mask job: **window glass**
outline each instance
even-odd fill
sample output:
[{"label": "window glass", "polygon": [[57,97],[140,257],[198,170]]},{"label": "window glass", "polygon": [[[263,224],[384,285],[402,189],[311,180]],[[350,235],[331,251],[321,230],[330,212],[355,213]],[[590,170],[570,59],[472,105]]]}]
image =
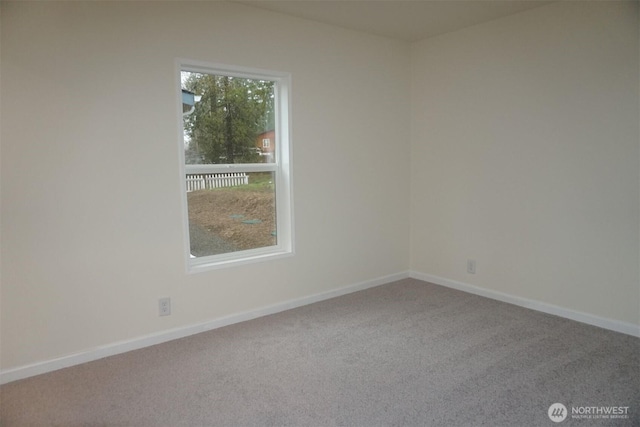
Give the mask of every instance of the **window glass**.
[{"label": "window glass", "polygon": [[208,174],[192,175],[197,186],[187,193],[189,222],[190,254],[196,257],[201,257],[277,245],[277,233],[274,176],[273,172],[253,172],[251,173],[221,174]]},{"label": "window glass", "polygon": [[[275,138],[275,97],[273,81],[182,71],[182,91],[194,93],[194,105],[192,111],[184,116],[185,146],[185,164],[224,164],[257,163],[266,161],[265,156],[261,156],[261,149],[269,146],[269,139],[264,136],[270,134]],[[275,154],[272,149],[270,159]],[[266,139],[267,146],[263,145]]]}]

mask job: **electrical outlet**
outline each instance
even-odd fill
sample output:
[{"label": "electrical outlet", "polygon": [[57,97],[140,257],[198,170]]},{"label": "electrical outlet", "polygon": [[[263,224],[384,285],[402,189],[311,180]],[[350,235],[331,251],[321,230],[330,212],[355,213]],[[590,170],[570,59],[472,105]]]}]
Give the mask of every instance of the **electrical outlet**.
[{"label": "electrical outlet", "polygon": [[475,274],[476,272],[476,261],[472,259],[468,259],[467,262],[467,272],[470,274]]},{"label": "electrical outlet", "polygon": [[168,297],[164,298],[159,298],[158,302],[159,304],[159,316],[167,316],[171,314],[171,299]]}]

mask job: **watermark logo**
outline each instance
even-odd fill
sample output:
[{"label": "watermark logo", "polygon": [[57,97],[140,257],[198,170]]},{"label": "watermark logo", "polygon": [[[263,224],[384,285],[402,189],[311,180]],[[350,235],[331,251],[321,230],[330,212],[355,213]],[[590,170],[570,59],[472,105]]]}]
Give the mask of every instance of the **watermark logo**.
[{"label": "watermark logo", "polygon": [[571,414],[572,419],[629,419],[629,406],[580,406],[578,407],[572,407]]},{"label": "watermark logo", "polygon": [[548,415],[551,420],[556,423],[559,423],[565,420],[568,414],[567,408],[561,403],[554,403],[549,407],[548,411]]},{"label": "watermark logo", "polygon": [[630,407],[628,406],[571,406],[570,414],[566,406],[561,403],[554,403],[549,408],[547,413],[550,420],[556,423],[559,423],[565,420],[570,415],[572,419],[588,419],[592,420],[613,419],[629,419]]}]

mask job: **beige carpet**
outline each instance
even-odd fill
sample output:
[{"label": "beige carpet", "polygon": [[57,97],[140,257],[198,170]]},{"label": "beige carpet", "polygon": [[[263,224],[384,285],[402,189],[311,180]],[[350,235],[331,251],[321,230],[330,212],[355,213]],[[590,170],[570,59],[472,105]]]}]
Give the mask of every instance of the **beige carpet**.
[{"label": "beige carpet", "polygon": [[[282,426],[397,426],[537,426],[560,425],[583,426],[640,425],[640,339],[411,279],[401,281],[175,341],[11,383],[0,388],[0,424],[4,426]],[[546,411],[556,401],[568,407],[628,406],[628,419],[567,419],[558,425],[551,422]]]}]

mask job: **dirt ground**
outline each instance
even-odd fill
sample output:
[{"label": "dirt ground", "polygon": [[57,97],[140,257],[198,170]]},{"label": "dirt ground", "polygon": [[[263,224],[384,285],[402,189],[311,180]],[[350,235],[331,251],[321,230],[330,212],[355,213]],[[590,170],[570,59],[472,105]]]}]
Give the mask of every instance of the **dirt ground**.
[{"label": "dirt ground", "polygon": [[203,256],[262,247],[276,245],[275,200],[273,191],[222,188],[222,189],[193,191],[187,194],[189,215],[191,244],[191,253],[195,256]]}]

